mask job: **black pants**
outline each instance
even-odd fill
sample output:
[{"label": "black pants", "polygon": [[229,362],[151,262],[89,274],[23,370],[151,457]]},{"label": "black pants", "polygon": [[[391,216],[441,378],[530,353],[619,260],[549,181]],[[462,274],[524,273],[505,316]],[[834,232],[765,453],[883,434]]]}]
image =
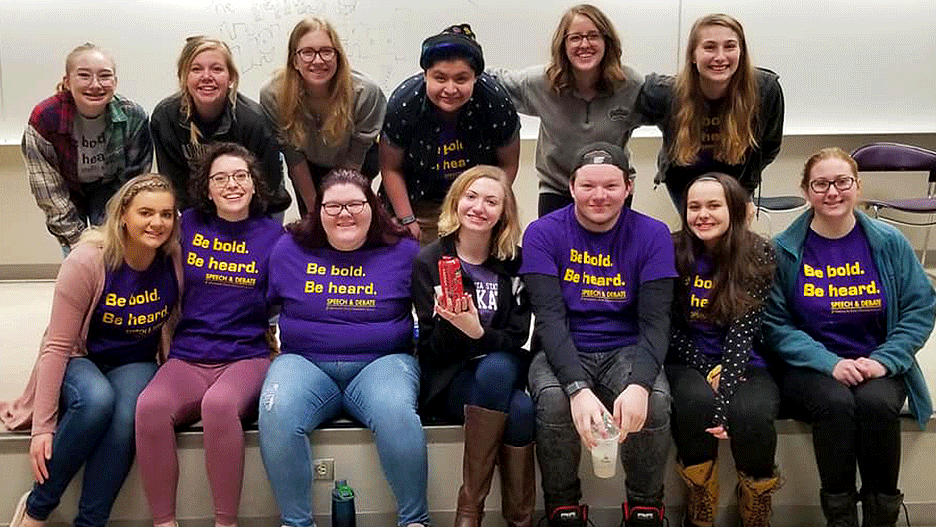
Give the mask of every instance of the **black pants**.
[{"label": "black pants", "polygon": [[[379,164],[378,155],[379,151],[377,141],[368,150],[365,156],[360,172],[371,182],[379,172]],[[311,163],[307,163],[313,183],[318,191],[325,176],[335,167],[319,165]],[[307,211],[307,209],[298,188],[293,181],[293,187],[297,200],[297,205],[300,217],[304,217]]]},{"label": "black pants", "polygon": [[801,416],[813,425],[814,449],[823,490],[834,494],[853,491],[855,487],[856,464],[861,476],[862,493],[896,494],[901,451],[899,414],[906,396],[903,376],[878,378],[866,381],[855,387],[850,387],[821,372],[804,368],[790,368],[784,375],[781,385],[782,394],[798,417]]},{"label": "black pants", "polygon": [[[728,402],[728,431],[731,448],[737,470],[756,479],[771,477],[773,471],[777,439],[775,422],[779,409],[779,394],[777,386],[770,374],[764,368],[748,367],[744,379]],[[666,364],[665,369],[668,376],[673,400],[673,409],[671,425],[679,459],[686,467],[717,459],[718,439],[704,430],[712,426],[715,393],[698,370],[681,364]]]}]

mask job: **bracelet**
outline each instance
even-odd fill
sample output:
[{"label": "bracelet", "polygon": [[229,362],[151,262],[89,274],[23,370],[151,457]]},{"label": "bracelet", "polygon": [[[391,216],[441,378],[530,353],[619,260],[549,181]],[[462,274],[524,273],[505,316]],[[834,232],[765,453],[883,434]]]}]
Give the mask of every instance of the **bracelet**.
[{"label": "bracelet", "polygon": [[405,226],[413,223],[417,221],[414,215],[413,216],[412,214],[398,219],[401,225]]}]

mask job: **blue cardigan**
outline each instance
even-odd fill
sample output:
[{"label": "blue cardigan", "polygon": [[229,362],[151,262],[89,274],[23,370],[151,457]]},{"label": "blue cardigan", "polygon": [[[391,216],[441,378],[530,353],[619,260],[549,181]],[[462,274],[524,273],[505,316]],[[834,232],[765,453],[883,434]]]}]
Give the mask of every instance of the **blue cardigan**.
[{"label": "blue cardigan", "polygon": [[[857,222],[863,228],[885,292],[887,337],[869,356],[885,366],[889,375],[904,375],[910,409],[921,429],[934,411],[924,377],[914,355],[923,346],[933,329],[936,316],[936,293],[906,238],[895,228],[856,211]],[[792,225],[775,238],[777,274],[768,302],[764,320],[765,343],[792,366],[811,368],[829,375],[840,358],[795,325],[790,308],[791,298],[796,287],[798,271],[802,264],[804,242],[813,216],[811,211],[807,211],[794,221]]]}]

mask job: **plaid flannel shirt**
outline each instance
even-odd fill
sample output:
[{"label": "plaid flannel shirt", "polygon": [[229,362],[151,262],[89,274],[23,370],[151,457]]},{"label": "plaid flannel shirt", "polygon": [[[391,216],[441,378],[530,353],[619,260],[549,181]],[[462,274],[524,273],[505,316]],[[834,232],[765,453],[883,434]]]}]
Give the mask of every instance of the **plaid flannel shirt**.
[{"label": "plaid flannel shirt", "polygon": [[[21,147],[32,193],[46,216],[47,229],[65,246],[74,245],[87,224],[88,205],[78,174],[78,162],[77,145],[73,136],[73,129],[77,108],[70,92],[59,92],[35,106],[23,136]],[[152,165],[153,147],[146,112],[138,105],[115,93],[106,110],[109,117],[106,128],[104,182],[116,180],[122,183],[141,173],[148,172]]]}]

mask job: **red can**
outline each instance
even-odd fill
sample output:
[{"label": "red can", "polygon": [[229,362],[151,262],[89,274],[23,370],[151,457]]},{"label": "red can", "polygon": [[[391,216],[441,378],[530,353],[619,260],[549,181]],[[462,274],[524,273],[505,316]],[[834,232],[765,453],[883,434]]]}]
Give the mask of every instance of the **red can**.
[{"label": "red can", "polygon": [[446,298],[454,300],[459,299],[463,296],[463,288],[460,264],[459,260],[455,257],[449,256],[442,256],[438,262],[439,275],[443,298]]}]

